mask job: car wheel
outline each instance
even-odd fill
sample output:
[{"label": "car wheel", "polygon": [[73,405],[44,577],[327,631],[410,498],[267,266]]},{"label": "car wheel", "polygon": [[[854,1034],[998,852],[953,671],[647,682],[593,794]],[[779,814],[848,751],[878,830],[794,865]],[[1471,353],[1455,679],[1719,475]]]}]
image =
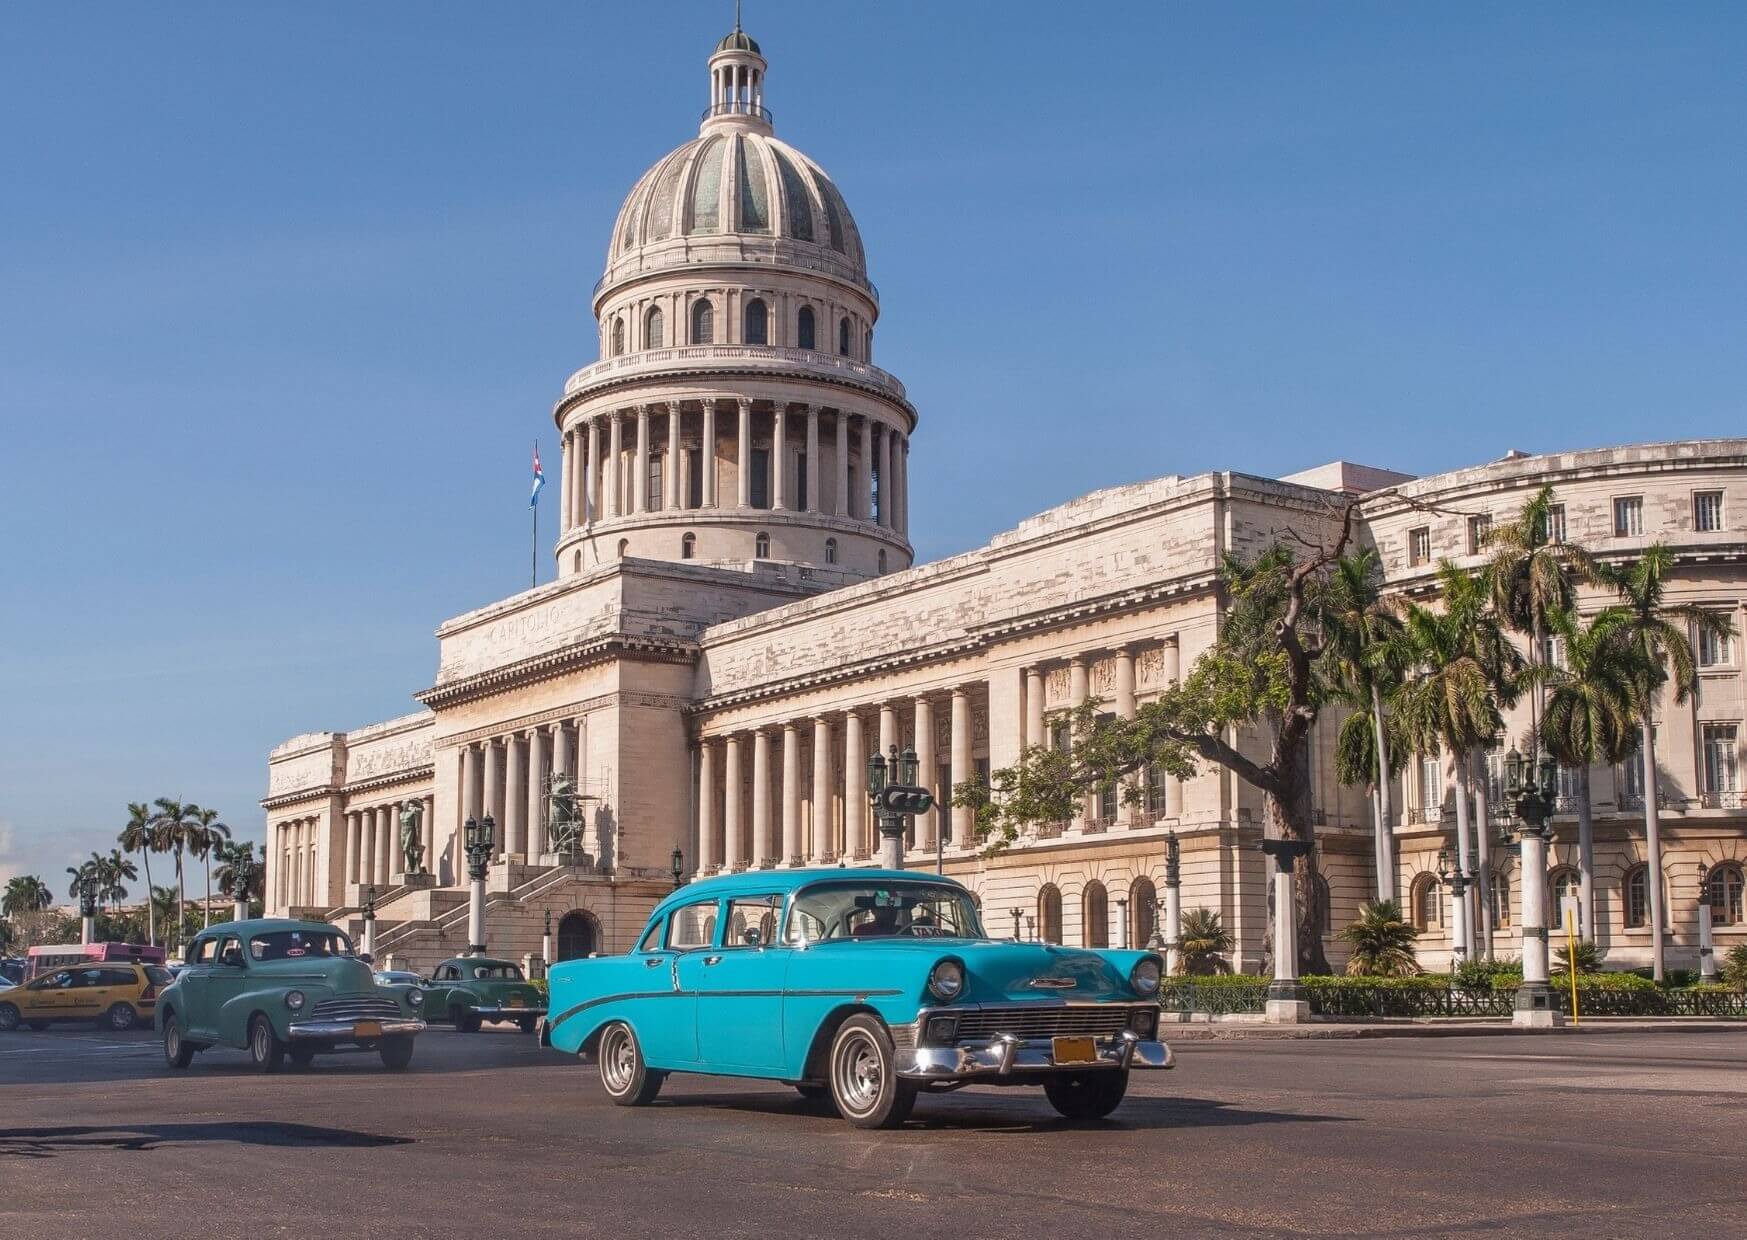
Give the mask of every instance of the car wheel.
[{"label": "car wheel", "polygon": [[453,1015],[454,1024],[457,1031],[467,1033],[475,1033],[481,1029],[482,1021],[478,1015],[465,1009],[456,1008]]},{"label": "car wheel", "polygon": [[1095,1072],[1073,1073],[1045,1078],[1044,1089],[1048,1101],[1065,1118],[1076,1121],[1091,1121],[1105,1118],[1121,1104],[1126,1092],[1129,1074],[1127,1070],[1104,1070]]},{"label": "car wheel", "polygon": [[612,1101],[621,1106],[644,1106],[656,1098],[666,1074],[648,1068],[634,1033],[625,1022],[613,1022],[602,1034],[598,1048],[598,1058],[601,1081]]},{"label": "car wheel", "polygon": [[251,1066],[258,1072],[273,1072],[278,1070],[284,1059],[286,1048],[277,1036],[268,1018],[263,1015],[255,1015],[249,1025],[249,1039],[248,1048]]},{"label": "car wheel", "polygon": [[0,1031],[10,1032],[18,1028],[21,1021],[21,1015],[19,1009],[11,1003],[0,1003]]},{"label": "car wheel", "polygon": [[138,1018],[135,1009],[128,1003],[115,1003],[105,1014],[100,1023],[105,1027],[118,1031],[130,1030],[137,1024]]},{"label": "car wheel", "polygon": [[413,1055],[415,1040],[412,1035],[395,1035],[382,1038],[378,1045],[379,1056],[384,1067],[393,1071],[405,1070],[411,1062]]},{"label": "car wheel", "polygon": [[883,1022],[871,1016],[859,1013],[845,1021],[833,1039],[829,1064],[829,1081],[832,1097],[842,1117],[855,1127],[872,1129],[898,1127],[910,1116],[918,1090],[917,1084],[897,1077],[894,1044]]},{"label": "car wheel", "polygon": [[167,1066],[175,1070],[184,1070],[191,1064],[195,1051],[194,1047],[185,1040],[178,1018],[173,1012],[165,1016],[163,1040],[164,1054]]},{"label": "car wheel", "polygon": [[296,1068],[303,1069],[311,1066],[317,1052],[314,1047],[302,1046],[288,1048],[287,1055],[291,1064]]}]

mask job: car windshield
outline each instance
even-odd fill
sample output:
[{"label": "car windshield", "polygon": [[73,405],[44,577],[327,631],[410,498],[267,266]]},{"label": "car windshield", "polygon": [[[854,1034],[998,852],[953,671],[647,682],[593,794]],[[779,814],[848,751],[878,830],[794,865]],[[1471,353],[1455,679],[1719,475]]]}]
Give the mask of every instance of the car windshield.
[{"label": "car windshield", "polygon": [[518,981],[522,979],[520,967],[512,964],[475,965],[472,975],[475,979],[484,980],[509,980]]},{"label": "car windshield", "polygon": [[846,938],[927,937],[983,937],[974,902],[968,893],[956,887],[926,883],[876,883],[848,881],[808,887],[796,896],[788,924],[788,942],[801,943]]},{"label": "car windshield", "polygon": [[316,957],[350,957],[354,955],[352,944],[344,935],[331,931],[286,930],[252,935],[249,940],[249,951],[251,959],[258,962],[286,959],[304,959]]}]

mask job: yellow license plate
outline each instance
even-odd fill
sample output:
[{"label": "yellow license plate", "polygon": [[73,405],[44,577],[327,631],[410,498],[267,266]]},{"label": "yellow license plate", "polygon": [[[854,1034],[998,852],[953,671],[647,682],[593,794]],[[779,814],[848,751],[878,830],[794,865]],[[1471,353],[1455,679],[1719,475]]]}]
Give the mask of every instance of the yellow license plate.
[{"label": "yellow license plate", "polygon": [[360,1021],[353,1024],[353,1036],[358,1039],[382,1037],[382,1026],[380,1021]]},{"label": "yellow license plate", "polygon": [[1091,1063],[1097,1062],[1097,1053],[1094,1038],[1081,1036],[1061,1037],[1052,1038],[1052,1060],[1056,1065]]},{"label": "yellow license plate", "polygon": [[511,996],[506,1001],[506,1006],[511,1007],[524,1007],[524,1000],[518,996]]}]

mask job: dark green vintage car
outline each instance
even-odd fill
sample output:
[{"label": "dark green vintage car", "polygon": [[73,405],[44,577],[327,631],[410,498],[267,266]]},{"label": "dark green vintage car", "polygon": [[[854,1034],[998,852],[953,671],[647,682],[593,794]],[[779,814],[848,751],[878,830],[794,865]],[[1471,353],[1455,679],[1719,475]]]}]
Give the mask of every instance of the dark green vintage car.
[{"label": "dark green vintage car", "polygon": [[255,1069],[273,1072],[288,1056],[294,1065],[307,1066],[316,1054],[344,1050],[376,1051],[387,1068],[399,1070],[411,1063],[415,1035],[426,1028],[422,1013],[425,997],[420,987],[379,985],[345,933],[327,923],[284,919],[262,919],[218,924],[200,933],[188,947],[187,966],[158,997],[154,1017],[169,1067],[185,1070],[197,1051],[220,1045],[246,1050]]},{"label": "dark green vintage car", "polygon": [[533,1032],[547,1008],[539,990],[524,978],[521,968],[513,962],[485,957],[458,957],[440,963],[422,985],[427,1020],[451,1020],[460,1032],[475,1032],[487,1021],[517,1024],[523,1032]]}]

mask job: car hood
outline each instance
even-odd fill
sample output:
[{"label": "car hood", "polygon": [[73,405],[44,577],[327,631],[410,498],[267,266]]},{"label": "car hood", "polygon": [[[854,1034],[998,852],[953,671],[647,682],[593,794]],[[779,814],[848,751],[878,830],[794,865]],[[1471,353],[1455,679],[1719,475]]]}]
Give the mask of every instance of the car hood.
[{"label": "car hood", "polygon": [[839,941],[819,946],[845,953],[844,968],[854,967],[846,957],[878,954],[889,960],[914,958],[924,977],[934,961],[950,956],[962,962],[967,972],[965,1002],[1047,1002],[1061,1000],[1137,999],[1127,980],[1135,962],[1151,953],[1070,948],[1050,944],[962,938],[897,938],[874,941]]},{"label": "car hood", "polygon": [[252,972],[262,980],[278,984],[321,985],[337,995],[360,994],[373,994],[380,990],[369,965],[356,958],[289,959],[258,963],[252,966]]}]

